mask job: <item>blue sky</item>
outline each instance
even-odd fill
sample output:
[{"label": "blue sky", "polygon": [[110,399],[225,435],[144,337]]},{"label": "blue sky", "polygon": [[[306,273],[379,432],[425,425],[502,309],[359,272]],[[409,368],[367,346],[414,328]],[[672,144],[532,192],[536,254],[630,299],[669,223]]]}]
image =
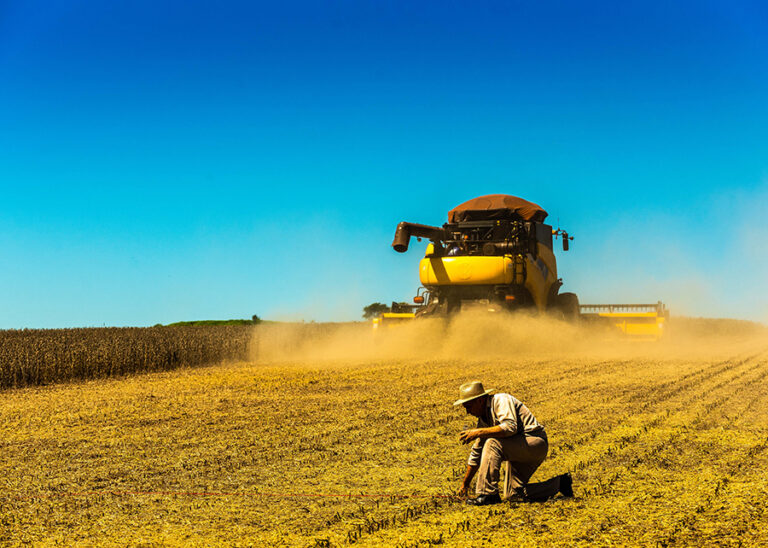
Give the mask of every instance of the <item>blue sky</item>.
[{"label": "blue sky", "polygon": [[184,320],[260,316],[273,319],[342,320],[358,318],[365,303],[409,299],[418,287],[417,264],[424,244],[401,256],[389,247],[397,221],[443,224],[448,209],[474,196],[490,193],[516,194],[545,206],[551,218],[576,236],[570,252],[559,255],[559,274],[584,302],[667,302],[674,313],[767,321],[768,155],[768,6],[758,2],[684,2],[666,5],[643,2],[217,2],[125,2],[5,0],[0,11],[0,328],[143,325]]}]

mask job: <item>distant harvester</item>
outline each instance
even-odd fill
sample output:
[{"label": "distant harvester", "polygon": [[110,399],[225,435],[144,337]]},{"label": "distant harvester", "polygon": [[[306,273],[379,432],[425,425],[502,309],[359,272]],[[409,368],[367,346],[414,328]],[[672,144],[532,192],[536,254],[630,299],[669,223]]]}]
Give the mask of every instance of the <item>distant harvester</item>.
[{"label": "distant harvester", "polygon": [[413,300],[414,304],[393,302],[391,310],[374,319],[374,328],[419,317],[450,316],[462,310],[479,310],[493,312],[526,310],[550,314],[569,321],[585,320],[610,325],[633,337],[657,339],[663,335],[668,312],[661,302],[654,305],[580,305],[576,293],[560,292],[563,282],[558,276],[552,239],[561,238],[564,252],[568,250],[572,237],[564,230],[544,224],[548,212],[536,204],[515,196],[496,194],[474,198],[448,211],[448,222],[439,227],[403,222],[398,224],[392,246],[399,253],[407,251],[411,237],[430,239],[419,267],[421,286]]}]

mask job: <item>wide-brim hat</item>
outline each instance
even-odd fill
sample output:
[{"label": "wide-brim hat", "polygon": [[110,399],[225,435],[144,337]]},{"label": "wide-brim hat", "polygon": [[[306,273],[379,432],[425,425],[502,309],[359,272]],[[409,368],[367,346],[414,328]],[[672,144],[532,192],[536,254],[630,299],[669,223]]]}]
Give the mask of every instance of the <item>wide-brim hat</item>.
[{"label": "wide-brim hat", "polygon": [[481,382],[479,381],[471,381],[461,385],[459,389],[459,397],[461,398],[454,402],[454,406],[461,405],[472,400],[492,393],[494,389],[485,390]]}]

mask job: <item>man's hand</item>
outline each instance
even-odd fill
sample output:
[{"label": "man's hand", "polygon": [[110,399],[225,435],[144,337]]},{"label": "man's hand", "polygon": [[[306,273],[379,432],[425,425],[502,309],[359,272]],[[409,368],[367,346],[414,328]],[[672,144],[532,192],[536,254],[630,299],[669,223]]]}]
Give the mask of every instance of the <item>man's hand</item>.
[{"label": "man's hand", "polygon": [[466,430],[461,432],[459,436],[460,440],[462,444],[466,444],[480,437],[481,433],[481,429],[472,429]]},{"label": "man's hand", "polygon": [[461,498],[466,498],[473,478],[478,469],[478,465],[468,465],[461,486],[457,492],[457,496]]}]

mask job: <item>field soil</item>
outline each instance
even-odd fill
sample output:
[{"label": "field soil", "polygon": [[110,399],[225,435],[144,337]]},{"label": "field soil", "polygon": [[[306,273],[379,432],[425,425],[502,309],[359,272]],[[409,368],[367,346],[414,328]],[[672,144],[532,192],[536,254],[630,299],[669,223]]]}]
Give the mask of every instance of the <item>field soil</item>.
[{"label": "field soil", "polygon": [[[672,320],[670,338],[658,343],[630,343],[607,334],[534,318],[495,320],[468,317],[446,325],[410,325],[373,335],[368,326],[257,326],[252,361],[72,384],[1,391],[0,397],[0,543],[48,545],[338,546],[347,544],[400,546],[571,545],[767,545],[768,473],[768,336],[753,324]],[[475,422],[453,405],[460,383],[473,379],[523,400],[548,431],[551,453],[532,481],[571,471],[576,498],[475,508],[452,497],[464,472],[469,449],[458,442],[459,431]]]}]

